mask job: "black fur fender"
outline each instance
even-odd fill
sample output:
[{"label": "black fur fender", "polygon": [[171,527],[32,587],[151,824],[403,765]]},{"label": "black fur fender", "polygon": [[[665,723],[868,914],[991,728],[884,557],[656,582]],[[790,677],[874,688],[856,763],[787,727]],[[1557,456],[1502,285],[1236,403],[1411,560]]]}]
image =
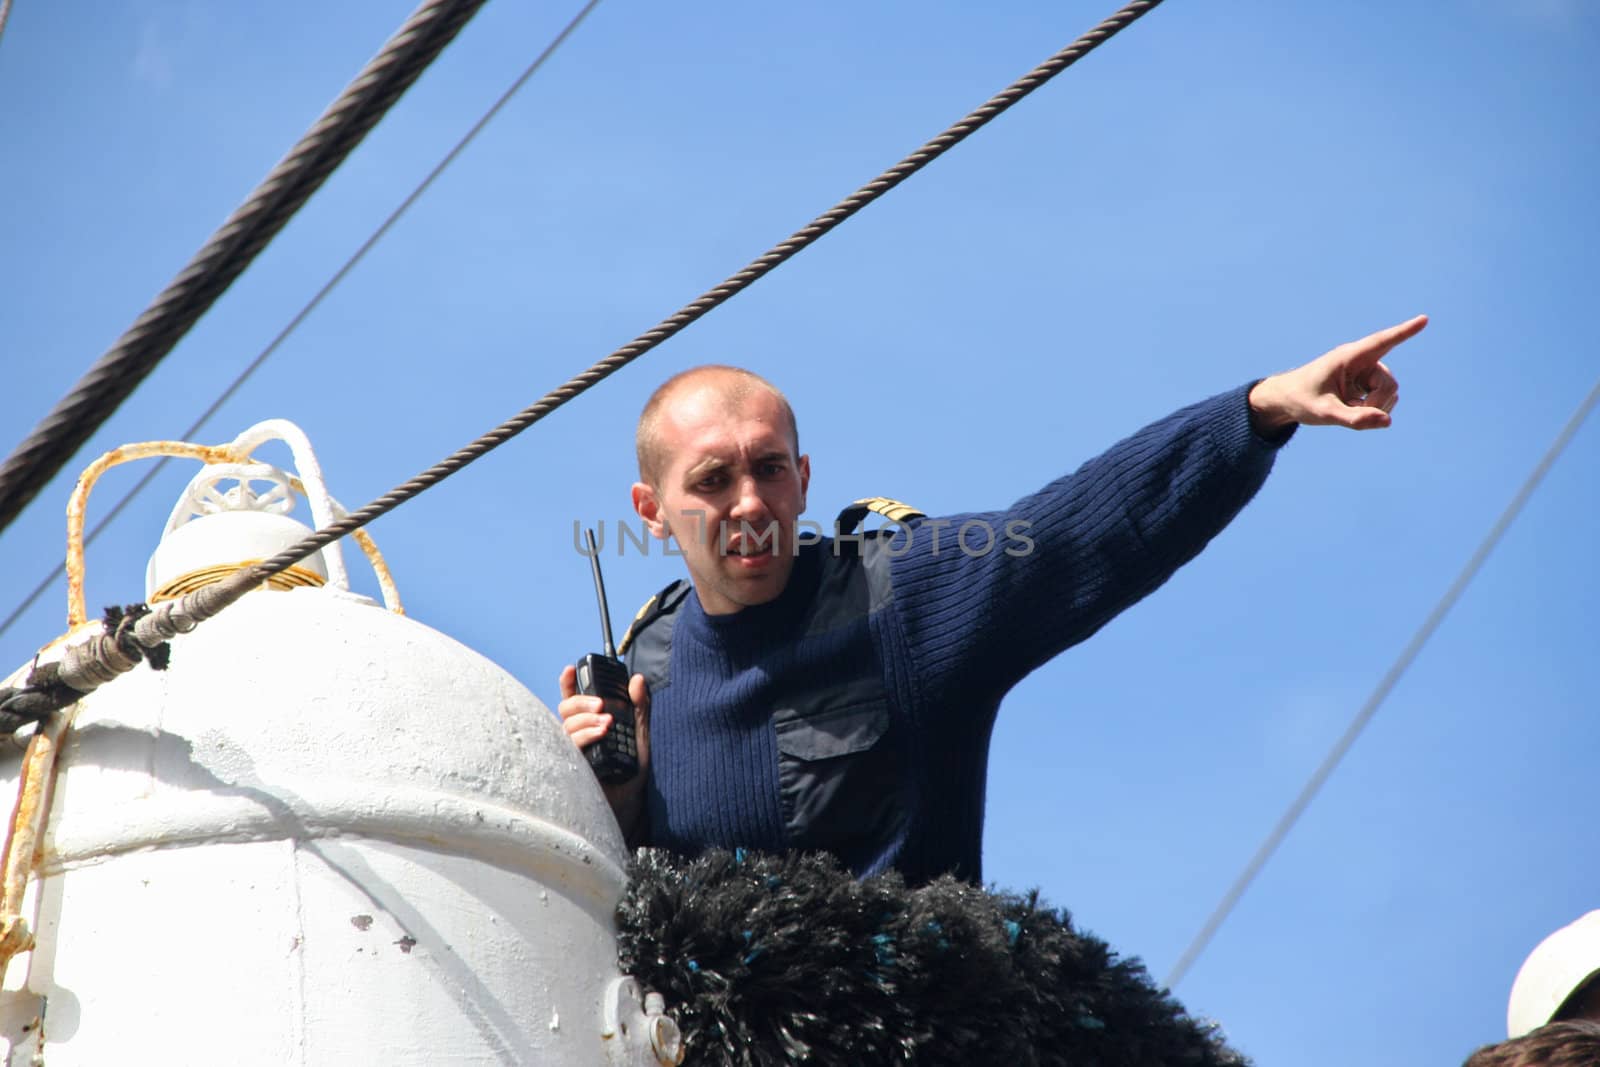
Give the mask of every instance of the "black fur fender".
[{"label": "black fur fender", "polygon": [[947,877],[911,890],[893,873],[858,881],[829,857],[814,854],[775,856],[711,851],[692,861],[647,848],[636,853],[627,895],[619,908],[621,966],[648,990],[660,991],[684,1032],[691,1067],[811,1064],[1024,1065],[1090,1067],[1245,1067],[1249,1061],[1227,1046],[1215,1026],[1189,1017],[1175,1000],[1154,986],[1139,961],[1118,959],[1103,941],[1073,930],[1068,914],[1041,907],[1036,895],[995,894]]}]

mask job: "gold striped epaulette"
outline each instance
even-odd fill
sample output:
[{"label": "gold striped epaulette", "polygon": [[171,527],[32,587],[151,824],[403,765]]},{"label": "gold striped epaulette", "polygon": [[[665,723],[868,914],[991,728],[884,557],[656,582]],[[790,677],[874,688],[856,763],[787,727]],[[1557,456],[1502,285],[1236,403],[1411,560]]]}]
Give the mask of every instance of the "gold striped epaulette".
[{"label": "gold striped epaulette", "polygon": [[902,502],[884,497],[870,497],[855,501],[841,512],[835,522],[836,536],[853,534],[869,513],[876,513],[897,524],[902,524],[925,517],[924,513]]}]

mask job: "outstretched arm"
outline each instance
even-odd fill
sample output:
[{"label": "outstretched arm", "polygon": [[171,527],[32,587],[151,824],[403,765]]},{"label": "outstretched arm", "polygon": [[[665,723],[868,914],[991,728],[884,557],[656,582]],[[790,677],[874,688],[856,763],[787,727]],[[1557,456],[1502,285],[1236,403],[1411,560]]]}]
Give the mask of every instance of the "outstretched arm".
[{"label": "outstretched arm", "polygon": [[1163,583],[1231,520],[1265,480],[1277,447],[1298,423],[1381,429],[1389,424],[1398,386],[1380,360],[1387,352],[1422,329],[1428,320],[1421,317],[1334,349],[1298,368],[1191,406],[1145,428],[1067,476],[1001,512],[956,516],[944,521],[951,532],[969,523],[1008,534],[1019,522],[1028,535],[1025,551],[1005,545],[969,558],[959,551],[929,552],[925,533],[918,542],[925,551],[908,551],[894,561],[895,605],[920,678],[931,690],[989,680],[1001,690],[1052,656],[1086,637]]},{"label": "outstretched arm", "polygon": [[1380,360],[1393,348],[1419,333],[1428,323],[1427,315],[1419,315],[1405,322],[1339,346],[1299,368],[1261,380],[1248,395],[1253,424],[1258,432],[1269,436],[1295,423],[1310,425],[1339,425],[1358,430],[1387,428],[1391,423],[1390,412],[1399,398],[1396,378]]}]

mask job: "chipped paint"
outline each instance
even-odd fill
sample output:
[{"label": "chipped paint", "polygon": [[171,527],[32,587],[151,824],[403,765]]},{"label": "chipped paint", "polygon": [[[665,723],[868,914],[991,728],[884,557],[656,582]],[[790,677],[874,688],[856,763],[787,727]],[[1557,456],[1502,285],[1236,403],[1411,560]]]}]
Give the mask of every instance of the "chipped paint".
[{"label": "chipped paint", "polygon": [[66,571],[68,580],[68,629],[82,625],[87,618],[84,600],[84,537],[85,515],[88,498],[100,476],[113,467],[136,460],[161,456],[196,459],[203,463],[237,462],[245,458],[237,455],[230,446],[204,446],[184,442],[159,440],[131,444],[110,450],[89,465],[80,476],[68,503]]},{"label": "chipped paint", "polygon": [[[179,441],[161,440],[133,443],[109,450],[83,470],[69,500],[67,512],[67,548],[65,568],[68,580],[68,626],[70,630],[88,621],[84,595],[85,567],[84,533],[88,499],[99,478],[110,468],[138,460],[161,457],[194,459],[204,464],[244,463],[250,459],[253,450],[269,439],[289,440],[299,462],[312,468],[305,478],[290,476],[291,487],[311,501],[315,490],[332,509],[342,514],[345,510],[327,495],[309,448],[298,428],[283,420],[271,420],[251,428],[228,444],[211,446]],[[393,575],[376,543],[365,530],[357,530],[351,535],[365,555],[375,575],[386,607],[397,615],[405,612]],[[329,571],[343,577],[342,563]]]},{"label": "chipped paint", "polygon": [[28,881],[40,858],[40,835],[49,812],[49,802],[53,789],[61,737],[68,728],[78,705],[74,704],[52,716],[32,737],[23,760],[17,797],[0,861],[0,980],[15,956],[34,947],[34,936],[22,912]]},{"label": "chipped paint", "polygon": [[[628,855],[597,782],[546,707],[500,667],[404,616],[381,554],[358,534],[390,611],[328,586],[241,600],[203,626],[173,639],[173,669],[130,672],[46,723],[22,760],[0,764],[0,781],[17,774],[18,803],[0,877],[1,943],[40,937],[24,995],[62,997],[51,1067],[114,1063],[132,1047],[159,1048],[174,1062],[199,1062],[198,1049],[250,1047],[266,1062],[345,1062],[352,1041],[382,1044],[393,1067],[433,1064],[440,1033],[472,1061],[587,1066],[598,1061],[604,992],[617,981],[614,916]],[[83,618],[83,526],[88,494],[100,472],[144,455],[176,454],[209,462],[241,462],[252,446],[242,437],[217,448],[156,441],[113,451],[83,478],[69,513],[70,617]],[[659,1064],[635,986],[602,1062],[619,1067]],[[237,983],[192,983],[225,956],[228,970],[272,998],[292,997],[284,1012],[250,1011]],[[392,952],[351,932],[396,933]],[[99,631],[85,621],[71,633]]]}]

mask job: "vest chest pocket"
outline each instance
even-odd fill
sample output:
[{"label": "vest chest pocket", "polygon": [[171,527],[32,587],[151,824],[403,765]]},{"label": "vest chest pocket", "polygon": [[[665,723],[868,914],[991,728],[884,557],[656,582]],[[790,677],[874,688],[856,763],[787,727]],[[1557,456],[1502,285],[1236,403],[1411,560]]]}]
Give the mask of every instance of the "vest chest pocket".
[{"label": "vest chest pocket", "polygon": [[792,848],[830,851],[855,870],[883,852],[905,820],[900,759],[887,705],[882,699],[803,715],[789,708],[774,713],[779,770],[780,796],[788,843]]}]

